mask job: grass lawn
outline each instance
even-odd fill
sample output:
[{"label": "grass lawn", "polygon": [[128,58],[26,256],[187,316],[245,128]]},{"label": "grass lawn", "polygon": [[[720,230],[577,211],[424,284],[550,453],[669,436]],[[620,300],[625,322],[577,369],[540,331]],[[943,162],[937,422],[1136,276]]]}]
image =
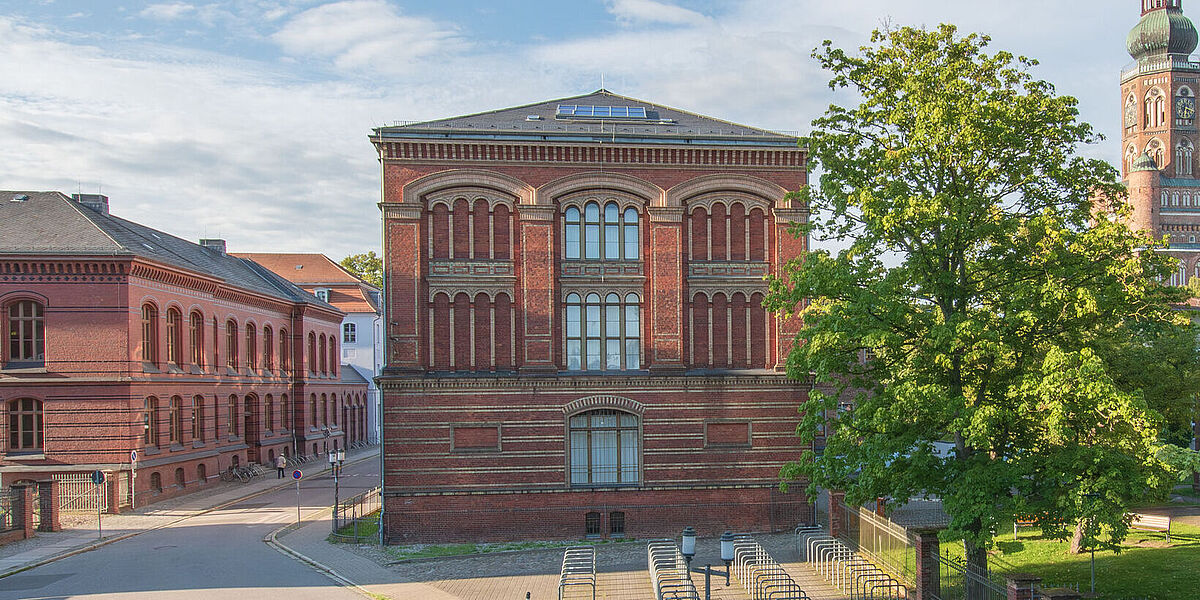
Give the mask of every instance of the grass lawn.
[{"label": "grass lawn", "polygon": [[[378,524],[379,510],[365,516],[358,522],[357,529],[357,534],[359,539],[370,540],[378,540]],[[349,543],[356,533],[354,524],[350,524],[338,530],[336,535],[330,535],[327,540],[333,543]],[[347,536],[344,538],[337,536]]]},{"label": "grass lawn", "polygon": [[[1176,523],[1171,523],[1171,544],[1166,543],[1164,533],[1131,531],[1118,555],[1108,551],[1096,551],[1096,592],[1104,599],[1192,600],[1200,597],[1200,527]],[[1046,584],[1079,584],[1080,591],[1087,593],[1090,585],[1090,554],[1068,555],[1069,542],[1043,538],[1037,528],[1021,529],[1015,541],[1011,532],[999,537],[994,555],[1020,572],[1041,576]],[[960,548],[961,544],[946,545]]]}]

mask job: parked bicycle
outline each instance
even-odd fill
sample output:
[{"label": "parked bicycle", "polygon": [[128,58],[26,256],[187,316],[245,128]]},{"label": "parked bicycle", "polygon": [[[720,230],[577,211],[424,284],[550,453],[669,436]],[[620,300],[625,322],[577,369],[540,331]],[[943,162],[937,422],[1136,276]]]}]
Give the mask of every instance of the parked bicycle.
[{"label": "parked bicycle", "polygon": [[245,466],[231,466],[226,470],[221,472],[221,480],[231,482],[235,480],[245,483],[249,481],[254,477],[261,475],[266,472],[262,466],[255,463]]}]

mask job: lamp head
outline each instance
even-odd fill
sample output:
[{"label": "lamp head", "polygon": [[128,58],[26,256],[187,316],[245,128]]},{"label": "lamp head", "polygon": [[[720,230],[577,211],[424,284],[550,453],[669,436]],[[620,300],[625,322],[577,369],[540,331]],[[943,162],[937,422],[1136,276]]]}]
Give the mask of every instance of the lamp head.
[{"label": "lamp head", "polygon": [[730,563],[734,557],[734,536],[731,531],[727,530],[720,536],[721,554],[722,560],[726,563]]},{"label": "lamp head", "polygon": [[337,459],[336,454],[336,452],[331,452],[327,455],[330,465],[335,464]]},{"label": "lamp head", "polygon": [[682,531],[682,544],[681,553],[685,556],[690,557],[695,555],[696,535],[696,531],[690,525]]}]

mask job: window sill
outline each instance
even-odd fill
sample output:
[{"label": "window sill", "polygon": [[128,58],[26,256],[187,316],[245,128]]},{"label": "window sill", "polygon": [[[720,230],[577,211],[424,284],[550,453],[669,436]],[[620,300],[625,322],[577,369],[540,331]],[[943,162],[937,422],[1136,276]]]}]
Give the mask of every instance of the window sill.
[{"label": "window sill", "polygon": [[169,451],[172,452],[180,451],[184,450],[184,446],[180,443],[172,443],[169,447]]},{"label": "window sill", "polygon": [[142,371],[146,373],[158,374],[163,373],[156,364],[149,362],[143,361],[142,366]]},{"label": "window sill", "polygon": [[192,448],[202,448],[206,446],[206,442],[202,441],[193,441],[192,444]]},{"label": "window sill", "polygon": [[30,451],[19,451],[17,452],[10,452],[4,455],[3,454],[5,460],[14,461],[30,461],[45,460],[46,456],[44,452]]},{"label": "window sill", "polygon": [[173,363],[168,363],[166,367],[166,372],[172,374],[182,374],[185,372],[181,368]]},{"label": "window sill", "polygon": [[0,367],[0,373],[7,374],[42,374],[47,372],[46,368],[44,363],[22,362],[11,362]]},{"label": "window sill", "polygon": [[190,365],[188,373],[195,375],[203,375],[205,372],[202,366],[196,365]]},{"label": "window sill", "polygon": [[162,450],[155,446],[145,446],[143,449],[143,454],[147,456],[152,456],[161,454]]}]

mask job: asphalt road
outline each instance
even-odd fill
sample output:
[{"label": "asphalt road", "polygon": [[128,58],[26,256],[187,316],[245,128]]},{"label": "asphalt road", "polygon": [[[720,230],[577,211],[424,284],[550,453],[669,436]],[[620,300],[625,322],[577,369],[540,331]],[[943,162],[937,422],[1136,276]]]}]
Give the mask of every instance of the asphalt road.
[{"label": "asphalt road", "polygon": [[[274,600],[333,599],[362,599],[361,595],[340,586],[313,569],[278,552],[261,540],[274,529],[296,520],[297,496],[294,485],[156,530],[152,531],[0,580],[0,599],[123,598],[181,598]],[[332,504],[334,484],[329,473],[301,481],[300,508],[305,517]],[[378,485],[378,459],[369,459],[343,469],[339,482],[342,499]]]}]

